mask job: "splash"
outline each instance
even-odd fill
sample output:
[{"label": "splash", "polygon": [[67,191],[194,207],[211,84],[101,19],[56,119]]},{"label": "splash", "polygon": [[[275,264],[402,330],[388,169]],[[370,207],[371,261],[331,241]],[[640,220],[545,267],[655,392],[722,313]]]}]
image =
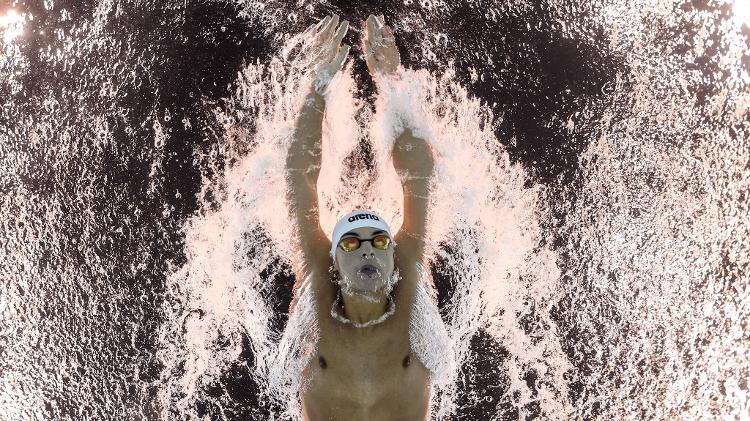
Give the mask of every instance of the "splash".
[{"label": "splash", "polygon": [[[501,22],[519,24],[508,32],[541,25],[548,35],[574,41],[593,34],[580,28],[602,29],[580,49],[604,49],[623,63],[617,78],[577,98],[558,114],[569,133],[586,137],[572,179],[539,185],[511,162],[501,144],[515,144],[492,134],[502,116],[470,97],[444,59],[456,42],[445,25],[444,14],[457,17],[449,2],[407,2],[400,30],[413,35],[410,45],[416,61],[441,67],[440,75],[418,70],[407,75],[413,82],[410,103],[393,95],[380,97],[373,109],[351,93],[356,89],[350,68],[340,77],[330,96],[320,188],[323,228],[328,231],[342,212],[367,205],[383,214],[395,230],[402,219],[400,187],[388,160],[389,133],[398,124],[393,112],[418,111],[439,155],[428,235],[428,255],[409,338],[420,359],[436,374],[431,411],[434,419],[742,419],[750,414],[750,75],[742,3],[645,0],[487,4],[485,20],[491,31]],[[249,22],[279,46],[298,14],[281,2],[238,1],[252,11],[241,21],[220,2],[133,3],[105,0],[76,6],[46,0],[32,15],[19,3],[15,23],[0,25],[0,419],[269,419],[300,417],[294,391],[317,336],[305,279],[292,287],[294,229],[282,216],[286,215],[283,152],[298,108],[303,79],[281,60],[243,65],[226,99],[223,76],[225,58],[210,54],[255,38],[226,36],[221,26],[232,22],[240,35]],[[531,86],[549,75],[523,64],[527,49],[512,47],[496,73],[479,69],[468,82],[480,85],[497,79],[513,86]],[[463,49],[456,54],[471,66],[498,56],[479,51],[513,43],[502,39]],[[182,183],[187,172],[201,170],[200,209],[194,213]],[[532,85],[519,84],[499,74],[506,69]],[[295,312],[289,314],[284,291],[294,292]],[[191,26],[206,5],[212,19]],[[311,2],[305,4],[306,16],[325,7]],[[220,104],[193,97],[208,91]],[[436,348],[453,350],[453,358],[431,352]],[[140,27],[144,13],[159,17]]]},{"label": "splash", "polygon": [[2,39],[6,45],[11,43],[16,38],[22,35],[24,31],[25,14],[19,14],[15,9],[10,9],[2,16],[0,16],[0,32],[2,32]]},{"label": "splash", "polygon": [[[556,208],[566,215],[558,233],[563,242],[563,297],[557,310],[562,333],[577,338],[565,346],[577,369],[572,374],[577,417],[610,419],[739,418],[748,415],[748,327],[741,316],[748,313],[748,260],[750,153],[748,142],[748,79],[740,64],[744,44],[729,19],[718,19],[708,11],[694,11],[674,21],[669,3],[656,1],[648,13],[625,4],[612,5],[601,12],[608,28],[613,28],[613,48],[627,52],[628,75],[618,75],[612,108],[605,113],[599,132],[581,158],[582,169],[575,186],[557,194],[568,199],[550,207],[550,219]],[[689,55],[699,61],[715,43],[721,53],[701,67],[663,57],[679,41],[656,37],[620,22],[636,22],[668,32],[681,22],[692,22],[701,34]],[[716,81],[706,90],[705,79]]]},{"label": "splash", "polygon": [[[493,134],[493,117],[478,101],[470,98],[449,69],[441,78],[424,71],[407,71],[404,83],[414,88],[411,96],[381,95],[369,126],[358,128],[354,117],[365,106],[353,97],[354,81],[348,68],[330,90],[323,134],[323,163],[318,184],[322,228],[329,233],[339,216],[359,206],[375,210],[398,229],[403,216],[401,184],[389,159],[394,131],[405,112],[420,103],[423,136],[428,134],[437,157],[435,187],[432,194],[427,256],[433,269],[439,260],[457,287],[451,303],[442,316],[428,308],[435,298],[432,285],[425,286],[417,306],[423,314],[435,316],[412,324],[412,328],[438,331],[432,339],[422,331],[411,333],[429,367],[434,367],[436,392],[432,404],[435,419],[447,419],[455,410],[456,377],[459,365],[468,358],[470,338],[482,327],[509,348],[514,357],[497,370],[511,371],[509,393],[517,394],[519,406],[532,399],[522,374],[532,369],[549,375],[546,395],[539,399],[546,413],[564,415],[569,409],[562,403],[566,390],[562,376],[568,366],[550,320],[527,333],[518,321],[532,310],[526,302],[533,296],[536,308],[546,308],[556,301],[556,268],[549,253],[538,246],[540,229],[534,213],[539,188],[523,187],[527,180],[522,169],[509,163],[508,157]],[[257,128],[253,134],[227,136],[226,143],[245,142],[252,147],[220,180],[218,210],[209,211],[212,203],[204,203],[204,213],[191,219],[185,227],[188,262],[169,279],[175,304],[166,308],[171,322],[163,329],[161,358],[166,367],[162,403],[166,407],[175,404],[189,414],[204,395],[200,388],[217,378],[237,361],[243,334],[251,340],[254,359],[254,380],[261,386],[263,398],[284,402],[286,408],[276,416],[301,417],[295,395],[304,361],[299,353],[315,339],[301,334],[311,328],[293,311],[283,333],[271,327],[270,296],[263,284],[288,271],[298,257],[292,247],[294,230],[287,217],[284,171],[285,154],[301,99],[298,93],[306,88],[304,78],[278,59],[269,65],[251,64],[240,75],[231,105],[219,116],[227,121],[226,133],[238,133],[244,125]],[[363,153],[357,142],[364,130],[370,140],[376,164],[371,171],[365,166],[352,166],[350,156]],[[446,342],[456,352],[442,357],[435,352],[446,347],[428,347],[429,340]],[[297,302],[308,302],[303,281],[295,292]],[[280,366],[273,361],[279,354],[288,366]],[[230,345],[215,346],[225,338]],[[301,314],[314,314],[308,307]],[[285,264],[272,265],[277,258]]]}]

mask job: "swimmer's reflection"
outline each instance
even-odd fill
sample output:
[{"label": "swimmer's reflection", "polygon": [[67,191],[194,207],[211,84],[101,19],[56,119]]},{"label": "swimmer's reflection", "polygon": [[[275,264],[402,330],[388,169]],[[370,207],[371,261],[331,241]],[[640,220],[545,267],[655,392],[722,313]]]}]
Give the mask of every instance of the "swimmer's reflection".
[{"label": "swimmer's reflection", "polygon": [[[331,78],[341,69],[350,47],[341,43],[349,24],[332,15],[310,28],[301,36],[302,44],[297,63],[302,63],[314,79],[297,122],[294,139],[286,156],[290,211],[298,226],[301,261],[294,264],[298,282],[309,279],[319,331],[315,350],[302,374],[303,386],[300,392],[305,420],[424,420],[428,417],[431,373],[410,344],[410,322],[414,323],[413,304],[423,289],[418,284],[424,281],[422,265],[430,180],[433,174],[433,154],[427,141],[415,135],[407,120],[396,136],[391,156],[393,164],[402,181],[404,196],[404,220],[400,231],[394,235],[385,221],[371,210],[359,209],[344,216],[336,224],[330,241],[319,225],[317,182],[321,163],[321,133],[326,103],[323,95]],[[383,18],[370,15],[365,25],[363,45],[369,70],[380,86],[396,81],[403,70],[391,28],[385,25]]]}]

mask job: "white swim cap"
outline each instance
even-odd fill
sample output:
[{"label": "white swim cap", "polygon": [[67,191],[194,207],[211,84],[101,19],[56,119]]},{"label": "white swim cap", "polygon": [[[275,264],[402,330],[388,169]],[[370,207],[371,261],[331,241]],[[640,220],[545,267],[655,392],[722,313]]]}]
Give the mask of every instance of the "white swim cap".
[{"label": "white swim cap", "polygon": [[343,235],[352,230],[357,228],[364,227],[378,228],[386,232],[393,241],[393,236],[387,224],[376,214],[368,210],[358,209],[346,215],[339,220],[335,226],[333,231],[332,240],[331,256],[335,261],[335,255],[338,243]]}]

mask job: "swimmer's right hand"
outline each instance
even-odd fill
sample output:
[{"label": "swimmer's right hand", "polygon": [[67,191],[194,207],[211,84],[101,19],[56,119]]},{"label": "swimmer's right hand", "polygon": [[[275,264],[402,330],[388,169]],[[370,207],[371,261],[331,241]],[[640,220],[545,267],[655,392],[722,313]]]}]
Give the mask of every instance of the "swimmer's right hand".
[{"label": "swimmer's right hand", "polygon": [[[299,53],[292,61],[292,65],[308,73],[312,78],[313,89],[319,94],[323,95],[334,76],[342,69],[343,63],[349,52],[351,46],[341,43],[348,29],[348,21],[343,21],[339,26],[339,15],[334,15],[327,17],[318,23],[310,25],[303,34],[298,35],[301,44]],[[284,55],[288,55],[288,50]]]},{"label": "swimmer's right hand", "polygon": [[363,47],[368,68],[372,76],[381,75],[392,76],[396,74],[401,63],[399,51],[395,43],[395,39],[392,28],[385,24],[383,15],[377,17],[371,14],[366,21],[365,30],[365,37],[363,41]]}]

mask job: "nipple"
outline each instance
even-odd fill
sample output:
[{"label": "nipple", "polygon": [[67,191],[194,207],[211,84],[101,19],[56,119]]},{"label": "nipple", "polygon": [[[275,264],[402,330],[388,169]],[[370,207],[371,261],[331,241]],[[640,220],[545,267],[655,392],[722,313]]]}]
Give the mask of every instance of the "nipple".
[{"label": "nipple", "polygon": [[325,369],[327,366],[326,360],[321,356],[319,356],[319,365],[321,369]]},{"label": "nipple", "polygon": [[410,365],[410,355],[407,355],[404,359],[402,363],[402,365],[405,369],[406,368]]}]

